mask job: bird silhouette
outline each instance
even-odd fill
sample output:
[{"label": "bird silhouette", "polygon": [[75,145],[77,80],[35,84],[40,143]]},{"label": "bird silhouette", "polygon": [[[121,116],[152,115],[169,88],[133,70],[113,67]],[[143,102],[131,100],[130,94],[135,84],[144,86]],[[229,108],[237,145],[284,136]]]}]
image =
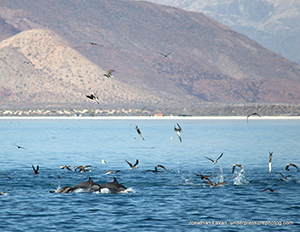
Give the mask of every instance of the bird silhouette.
[{"label": "bird silhouette", "polygon": [[106,74],[103,75],[106,76],[108,78],[113,77],[112,72],[114,72],[116,71],[111,69],[107,71],[109,72]]},{"label": "bird silhouette", "polygon": [[178,129],[175,124],[174,129],[174,130],[177,134],[177,135],[179,139],[181,143],[182,141],[181,134],[182,130],[181,125],[180,127],[179,123],[177,123]]},{"label": "bird silhouette", "polygon": [[247,125],[249,123],[248,120],[249,117],[251,116],[255,116],[255,115],[260,117],[262,116],[255,112],[253,113],[252,113],[248,115],[247,116]]},{"label": "bird silhouette", "polygon": [[94,100],[99,104],[100,104],[99,99],[96,94],[95,94],[92,90],[91,95],[86,95],[86,97],[92,100],[96,99]]},{"label": "bird silhouette", "polygon": [[219,159],[223,156],[223,153],[221,153],[221,155],[215,160],[214,160],[210,158],[205,156],[205,158],[209,159],[211,161],[215,164],[217,163]]},{"label": "bird silhouette", "polygon": [[135,164],[133,166],[129,161],[125,160],[129,165],[130,166],[130,170],[131,169],[139,168],[137,166],[139,162],[138,159],[137,159]]}]

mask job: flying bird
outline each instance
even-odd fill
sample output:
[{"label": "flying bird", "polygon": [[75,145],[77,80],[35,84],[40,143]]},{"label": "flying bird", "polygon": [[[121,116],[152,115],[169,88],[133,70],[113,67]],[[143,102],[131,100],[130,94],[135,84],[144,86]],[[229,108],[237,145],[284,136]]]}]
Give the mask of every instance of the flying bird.
[{"label": "flying bird", "polygon": [[107,164],[109,162],[107,161],[106,161],[103,159],[101,160],[102,164]]},{"label": "flying bird", "polygon": [[20,149],[26,149],[26,148],[19,145],[13,144],[13,146],[15,146]]},{"label": "flying bird", "polygon": [[130,170],[131,169],[139,168],[137,166],[139,162],[138,159],[137,159],[135,164],[133,166],[129,161],[125,160],[129,165],[130,166]]},{"label": "flying bird", "polygon": [[243,166],[240,164],[233,164],[235,165],[231,165],[233,166],[232,171],[233,174],[234,172],[235,168],[238,167],[242,169],[243,169]]},{"label": "flying bird", "polygon": [[182,141],[181,134],[182,130],[181,125],[180,127],[179,123],[177,123],[178,129],[175,124],[174,129],[174,130],[177,134],[180,141],[181,143]]},{"label": "flying bird", "polygon": [[142,133],[139,128],[137,124],[135,128],[137,132],[139,134],[143,140],[145,140],[142,134]]},{"label": "flying bird", "polygon": [[106,175],[109,174],[113,174],[121,171],[122,170],[118,170],[112,171],[106,170]]},{"label": "flying bird", "polygon": [[39,174],[38,169],[39,171],[39,165],[37,165],[35,169],[34,165],[32,165],[33,170],[34,172],[33,173],[34,175]]},{"label": "flying bird", "polygon": [[98,44],[94,42],[85,42],[85,43],[96,46],[100,46],[103,47],[103,45]]},{"label": "flying bird", "polygon": [[282,180],[285,180],[289,177],[291,177],[291,175],[284,176],[282,173],[278,173],[282,176]]},{"label": "flying bird", "polygon": [[252,113],[248,115],[247,116],[247,124],[248,122],[248,118],[251,116],[255,116],[255,115],[260,117],[262,116],[255,112],[253,113]]},{"label": "flying bird", "polygon": [[208,181],[204,181],[204,183],[211,185],[213,187],[215,187],[219,185],[223,185],[226,183],[224,182],[215,183],[211,182],[208,178]]},{"label": "flying bird", "polygon": [[74,168],[75,172],[78,168],[80,173],[85,172],[91,172],[91,169],[85,169],[88,167],[93,167],[90,165],[82,165],[78,166],[75,166]]},{"label": "flying bird", "polygon": [[268,191],[272,192],[276,192],[280,194],[279,192],[275,190],[270,188],[267,188],[260,191],[261,192]]},{"label": "flying bird", "polygon": [[272,158],[273,152],[269,152],[269,174],[271,174],[272,166]]},{"label": "flying bird", "polygon": [[158,168],[158,167],[162,168],[167,172],[168,172],[166,168],[165,167],[161,165],[157,165],[157,167],[156,165],[154,170],[147,170],[143,172],[151,172],[156,173],[160,172],[161,173],[165,173],[163,171],[159,171]]},{"label": "flying bird", "polygon": [[217,163],[219,159],[223,156],[223,153],[221,153],[221,155],[215,160],[214,160],[210,158],[205,156],[205,158],[209,159],[211,161],[215,164]]},{"label": "flying bird", "polygon": [[209,178],[210,177],[218,177],[215,175],[207,175],[195,174],[194,172],[194,175],[199,176],[202,180],[205,179],[210,181]]},{"label": "flying bird", "polygon": [[287,164],[285,169],[288,171],[289,171],[289,167],[292,166],[298,169],[300,168],[296,165],[292,163],[288,163],[290,164]]},{"label": "flying bird", "polygon": [[94,100],[99,104],[100,104],[99,99],[96,94],[95,94],[92,90],[91,95],[86,95],[86,97],[92,100],[96,99]]},{"label": "flying bird", "polygon": [[167,57],[174,52],[172,51],[166,54],[164,53],[160,53],[162,56]]},{"label": "flying bird", "polygon": [[107,77],[107,78],[114,77],[112,74],[112,72],[115,72],[115,70],[111,70],[113,69],[107,71],[109,72],[108,73],[103,75]]},{"label": "flying bird", "polygon": [[72,171],[72,170],[69,165],[63,165],[59,167],[62,169],[66,169],[70,171]]}]

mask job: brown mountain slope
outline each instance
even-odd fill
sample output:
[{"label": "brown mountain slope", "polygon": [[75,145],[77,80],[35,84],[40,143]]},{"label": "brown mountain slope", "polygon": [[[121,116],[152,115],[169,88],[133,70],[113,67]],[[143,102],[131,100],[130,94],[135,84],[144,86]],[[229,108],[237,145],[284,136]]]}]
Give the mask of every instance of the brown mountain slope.
[{"label": "brown mountain slope", "polygon": [[109,79],[103,76],[104,72],[102,69],[68,46],[68,45],[62,38],[51,31],[40,29],[32,29],[34,30],[25,31],[9,39],[5,40],[0,43],[0,68],[1,72],[0,93],[0,98],[3,106],[21,105],[50,106],[67,106],[74,105],[81,106],[91,101],[84,96],[90,93],[92,89],[95,92],[101,101],[101,105],[110,104],[150,104],[155,103],[160,100],[151,95],[144,93],[117,80],[112,78]]},{"label": "brown mountain slope", "polygon": [[[203,102],[300,102],[299,83],[300,71],[298,65],[264,48],[247,37],[237,33],[225,26],[200,13],[186,11],[170,7],[161,6],[145,2],[122,0],[99,0],[83,1],[79,0],[51,1],[42,0],[38,1],[30,0],[19,1],[15,0],[8,1],[0,0],[1,5],[0,16],[13,26],[19,30],[31,28],[49,28],[67,40],[71,46],[104,70],[113,69],[117,70],[114,79],[155,95],[164,102],[185,105],[194,105]],[[65,64],[62,57],[52,59],[51,64]],[[95,42],[104,46],[99,47],[86,44],[87,41]],[[159,53],[167,53],[173,51],[167,58]],[[67,76],[67,71],[59,74]],[[10,11],[10,14],[3,13]]]}]

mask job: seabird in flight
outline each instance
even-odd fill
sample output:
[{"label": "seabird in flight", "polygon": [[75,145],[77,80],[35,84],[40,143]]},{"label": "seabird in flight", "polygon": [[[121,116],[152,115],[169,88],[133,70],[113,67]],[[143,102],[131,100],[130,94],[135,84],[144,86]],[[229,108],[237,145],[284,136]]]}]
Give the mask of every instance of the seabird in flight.
[{"label": "seabird in flight", "polygon": [[215,183],[211,182],[208,178],[208,181],[204,181],[204,183],[211,185],[213,187],[215,187],[219,185],[223,185],[226,183],[224,182]]},{"label": "seabird in flight", "polygon": [[109,72],[108,73],[103,75],[107,77],[107,78],[114,77],[113,75],[112,77],[112,72],[115,72],[115,70],[111,70],[113,69],[107,71]]},{"label": "seabird in flight", "polygon": [[113,174],[121,171],[122,170],[118,170],[112,171],[106,170],[106,175],[109,174]]},{"label": "seabird in flight", "polygon": [[255,116],[256,115],[260,117],[262,116],[255,112],[254,113],[247,115],[247,124],[248,122],[248,118],[251,116]]},{"label": "seabird in flight", "polygon": [[94,42],[85,42],[85,43],[96,46],[100,46],[103,47],[103,45],[98,44]]},{"label": "seabird in flight", "polygon": [[269,152],[269,174],[271,174],[272,166],[272,158],[273,152]]},{"label": "seabird in flight", "polygon": [[63,165],[59,167],[62,169],[66,169],[70,171],[72,171],[72,170],[69,165]]},{"label": "seabird in flight", "polygon": [[20,149],[26,149],[26,148],[19,145],[13,144],[15,146]]},{"label": "seabird in flight", "polygon": [[86,169],[86,167],[93,167],[90,165],[83,165],[79,166],[75,166],[74,168],[75,172],[78,168],[80,173],[85,172],[89,172],[87,171],[91,172],[91,169]]},{"label": "seabird in flight", "polygon": [[215,160],[214,160],[210,158],[205,156],[205,158],[209,159],[211,161],[215,164],[217,163],[219,159],[223,156],[223,153],[221,153],[221,155]]},{"label": "seabird in flight", "polygon": [[164,53],[160,53],[162,56],[167,57],[174,52],[172,51],[166,54]]},{"label": "seabird in flight", "polygon": [[177,134],[180,141],[181,143],[182,141],[181,134],[182,130],[181,125],[180,127],[179,123],[177,123],[178,129],[175,124],[174,129],[174,130]]},{"label": "seabird in flight", "polygon": [[272,192],[276,192],[280,194],[279,192],[275,190],[270,188],[267,188],[260,191],[261,192],[268,191]]},{"label": "seabird in flight", "polygon": [[143,140],[145,140],[142,134],[142,133],[139,128],[137,124],[135,128],[137,132],[139,134]]},{"label": "seabird in flight", "polygon": [[157,165],[156,167],[155,165],[155,170],[147,170],[143,172],[151,172],[156,173],[160,172],[161,173],[165,173],[162,171],[158,171],[158,167],[162,168],[167,172],[168,172],[166,168],[165,167],[161,165]]},{"label": "seabird in flight", "polygon": [[199,176],[202,180],[205,179],[210,181],[209,178],[210,177],[218,177],[215,175],[207,175],[195,174],[194,172],[194,175]]},{"label": "seabird in flight", "polygon": [[289,171],[289,167],[292,166],[298,169],[300,168],[296,165],[292,163],[288,163],[290,164],[287,164],[285,169],[288,171]]},{"label": "seabird in flight", "polygon": [[282,173],[278,173],[282,176],[282,180],[285,180],[289,177],[291,177],[291,175],[284,176]]},{"label": "seabird in flight", "polygon": [[96,94],[95,94],[92,90],[91,95],[86,95],[86,97],[92,100],[95,99],[95,101],[99,104],[100,104],[99,99]]},{"label": "seabird in flight", "polygon": [[37,165],[35,169],[34,165],[32,165],[32,167],[34,171],[33,175],[34,173],[34,175],[39,174],[38,169],[39,171],[39,165]]},{"label": "seabird in flight", "polygon": [[135,164],[133,166],[129,161],[125,160],[129,165],[130,166],[130,170],[131,169],[139,168],[137,166],[139,162],[138,159],[137,159]]},{"label": "seabird in flight", "polygon": [[234,172],[234,171],[236,167],[241,167],[239,168],[243,169],[243,166],[240,164],[233,164],[235,165],[231,165],[233,166],[232,171],[233,174]]}]

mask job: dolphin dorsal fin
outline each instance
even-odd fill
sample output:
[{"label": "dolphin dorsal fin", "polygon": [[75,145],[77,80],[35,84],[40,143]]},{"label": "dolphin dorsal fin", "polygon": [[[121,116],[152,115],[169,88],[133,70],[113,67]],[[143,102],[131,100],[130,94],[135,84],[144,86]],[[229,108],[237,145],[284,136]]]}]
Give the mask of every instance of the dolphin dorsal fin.
[{"label": "dolphin dorsal fin", "polygon": [[118,183],[117,179],[114,177],[114,181],[112,182],[117,183]]},{"label": "dolphin dorsal fin", "polygon": [[88,181],[93,181],[91,177],[90,176]]}]

